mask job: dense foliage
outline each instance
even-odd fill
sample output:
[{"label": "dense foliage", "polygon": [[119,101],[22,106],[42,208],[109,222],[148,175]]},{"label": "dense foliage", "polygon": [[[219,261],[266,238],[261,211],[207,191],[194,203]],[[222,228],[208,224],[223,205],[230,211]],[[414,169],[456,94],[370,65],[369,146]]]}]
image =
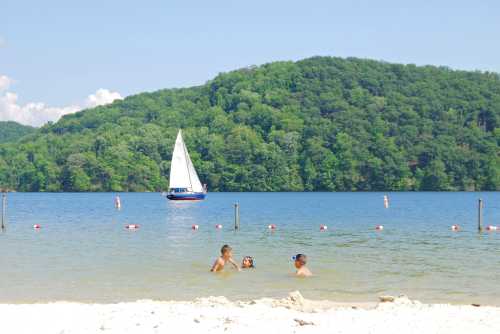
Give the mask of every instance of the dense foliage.
[{"label": "dense foliage", "polygon": [[0,143],[10,142],[15,141],[22,137],[35,131],[35,128],[28,126],[22,125],[18,123],[10,121],[0,121]]},{"label": "dense foliage", "polygon": [[0,145],[0,184],[22,191],[159,191],[167,188],[171,153],[177,129],[183,128],[186,142],[201,179],[213,191],[341,191],[366,190],[500,190],[500,77],[494,73],[457,71],[443,67],[403,65],[351,58],[316,57],[296,62],[278,62],[222,74],[202,86],[183,89],[171,89],[131,96],[122,101],[63,117],[59,122],[42,127],[37,133],[14,144]]}]

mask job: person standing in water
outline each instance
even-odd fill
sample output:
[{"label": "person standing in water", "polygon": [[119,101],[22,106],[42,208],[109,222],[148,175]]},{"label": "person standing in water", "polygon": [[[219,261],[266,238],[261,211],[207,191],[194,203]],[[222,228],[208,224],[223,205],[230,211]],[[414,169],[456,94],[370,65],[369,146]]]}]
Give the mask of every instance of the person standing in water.
[{"label": "person standing in water", "polygon": [[233,265],[233,267],[237,269],[239,271],[241,270],[237,263],[233,260],[232,255],[232,248],[228,245],[224,245],[221,249],[221,256],[215,260],[215,261],[210,271],[213,272],[218,272],[223,270],[226,263],[228,262]]},{"label": "person standing in water", "polygon": [[118,194],[115,198],[115,208],[118,210],[122,209],[121,208],[121,200],[119,195]]},{"label": "person standing in water", "polygon": [[312,275],[311,271],[307,268],[306,263],[307,265],[307,256],[304,254],[300,254],[300,253],[293,257],[294,263],[295,268],[297,269],[296,274],[296,276],[303,277],[307,277],[312,276]]}]

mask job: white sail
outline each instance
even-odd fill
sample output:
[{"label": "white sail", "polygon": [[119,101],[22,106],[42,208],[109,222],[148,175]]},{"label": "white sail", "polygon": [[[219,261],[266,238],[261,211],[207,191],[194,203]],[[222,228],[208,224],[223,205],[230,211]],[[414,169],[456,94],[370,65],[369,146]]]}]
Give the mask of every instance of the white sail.
[{"label": "white sail", "polygon": [[169,188],[185,188],[189,191],[198,192],[202,192],[204,190],[189,156],[187,149],[183,140],[181,130],[179,130],[176,140],[172,157],[170,173]]}]

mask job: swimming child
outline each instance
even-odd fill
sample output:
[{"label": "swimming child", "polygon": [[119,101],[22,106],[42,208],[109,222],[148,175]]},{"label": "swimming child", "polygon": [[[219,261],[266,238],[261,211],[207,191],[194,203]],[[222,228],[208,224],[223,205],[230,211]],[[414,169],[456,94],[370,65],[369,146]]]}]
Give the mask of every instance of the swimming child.
[{"label": "swimming child", "polygon": [[210,271],[212,272],[216,272],[221,271],[223,270],[226,263],[228,262],[231,264],[239,271],[241,270],[238,265],[232,258],[232,248],[228,245],[224,245],[221,249],[221,255],[220,257],[216,259]]},{"label": "swimming child", "polygon": [[242,269],[255,268],[254,265],[254,259],[250,256],[245,256],[242,261],[242,265],[241,266]]},{"label": "swimming child", "polygon": [[307,260],[307,256],[304,254],[297,254],[297,255],[293,257],[294,263],[295,266],[297,270],[296,272],[296,276],[305,277],[313,276],[312,275],[311,271],[306,267]]}]

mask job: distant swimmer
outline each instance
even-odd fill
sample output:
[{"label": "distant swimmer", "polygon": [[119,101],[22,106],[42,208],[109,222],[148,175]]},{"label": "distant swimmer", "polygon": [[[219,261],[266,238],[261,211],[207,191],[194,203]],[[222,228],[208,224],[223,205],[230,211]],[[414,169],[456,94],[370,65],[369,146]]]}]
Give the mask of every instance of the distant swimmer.
[{"label": "distant swimmer", "polygon": [[115,198],[115,208],[119,210],[121,209],[121,200],[119,195],[118,194]]},{"label": "distant swimmer", "polygon": [[232,255],[232,248],[228,245],[224,245],[221,249],[221,256],[216,259],[210,271],[213,272],[218,272],[223,270],[226,263],[228,262],[233,265],[233,267],[239,271],[241,270],[236,262],[233,260]]},{"label": "distant swimmer", "polygon": [[253,257],[249,256],[245,256],[242,261],[241,269],[246,269],[255,268],[254,264],[254,260]]},{"label": "distant swimmer", "polygon": [[313,276],[312,275],[311,271],[306,267],[307,260],[307,256],[304,254],[298,254],[292,258],[294,260],[294,264],[297,270],[296,272],[296,276],[305,277]]}]

